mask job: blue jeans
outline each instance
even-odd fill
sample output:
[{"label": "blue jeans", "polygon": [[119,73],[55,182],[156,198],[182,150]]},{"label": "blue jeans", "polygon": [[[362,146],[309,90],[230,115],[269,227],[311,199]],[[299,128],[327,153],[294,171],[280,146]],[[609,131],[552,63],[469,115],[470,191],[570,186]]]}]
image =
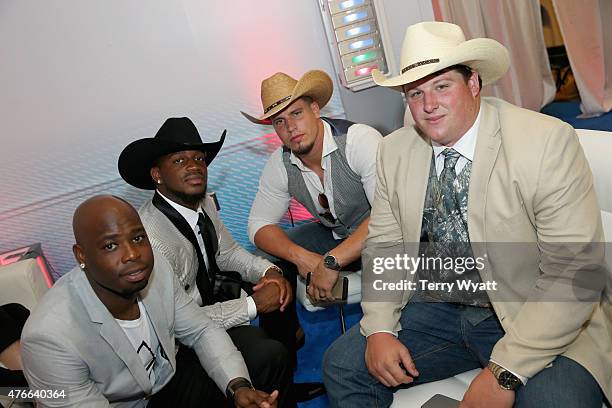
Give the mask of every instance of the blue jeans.
[{"label": "blue jeans", "polygon": [[[494,314],[477,322],[468,307],[447,303],[411,302],[403,309],[400,320],[403,329],[399,333],[399,339],[409,350],[420,375],[415,379],[414,383],[403,388],[428,382],[444,379],[469,370],[486,366],[493,347],[504,334],[502,327]],[[393,400],[393,393],[399,389],[386,387],[369,374],[365,362],[366,339],[359,333],[359,325],[356,325],[332,344],[325,354],[323,364],[323,376],[331,407],[369,408],[389,407]],[[565,357],[558,357],[550,368],[546,368],[529,380],[526,386],[517,391],[515,407],[556,407],[601,407],[603,396],[601,390],[593,378],[582,366]]]}]

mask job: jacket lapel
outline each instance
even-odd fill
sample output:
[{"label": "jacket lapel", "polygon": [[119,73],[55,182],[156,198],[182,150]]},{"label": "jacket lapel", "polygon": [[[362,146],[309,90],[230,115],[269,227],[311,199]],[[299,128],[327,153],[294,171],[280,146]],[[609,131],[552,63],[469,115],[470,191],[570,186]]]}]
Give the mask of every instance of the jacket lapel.
[{"label": "jacket lapel", "polygon": [[181,215],[163,198],[156,192],[155,193],[152,200],[153,205],[169,219],[182,235],[190,241],[198,253],[198,259],[199,261],[203,260],[197,239],[191,227]]},{"label": "jacket lapel", "polygon": [[[166,359],[172,366],[175,371],[176,365],[173,359],[168,358],[169,353],[174,353],[174,339],[167,335],[168,331],[163,329],[170,325],[161,321],[167,315],[162,308],[161,301],[167,294],[160,293],[162,288],[149,286],[141,293],[141,298],[146,310],[147,315],[159,342]],[[153,274],[158,273],[154,269],[148,282],[153,282]]]},{"label": "jacket lapel", "polygon": [[404,243],[418,243],[420,238],[424,203],[428,182],[432,153],[431,141],[423,135],[419,135],[414,144],[408,153],[403,165],[397,167],[403,169],[398,173],[399,177],[398,181],[403,180],[407,177],[413,178],[414,182],[409,184],[404,181],[403,185],[411,188],[406,188],[403,194],[405,195],[402,217],[403,223],[401,224],[414,227],[403,230]]},{"label": "jacket lapel", "polygon": [[[213,294],[215,278],[215,268],[207,268],[199,243],[191,227],[186,221],[165,199],[155,192],[152,203],[161,213],[165,215],[183,236],[189,240],[196,253],[198,262],[198,269],[196,277],[196,283],[201,294],[204,305],[208,305],[214,303],[214,298]],[[212,246],[211,253],[207,255],[210,264],[216,265],[215,259],[218,246],[216,232],[211,220],[208,224],[213,227],[207,230],[205,234],[213,234],[203,238],[204,242],[208,239]]]},{"label": "jacket lapel", "polygon": [[126,335],[108,310],[96,295],[83,272],[74,274],[73,283],[76,293],[80,298],[92,322],[100,325],[100,335],[113,349],[119,358],[123,361],[130,372],[143,391],[147,394],[152,393],[152,386],[141,360]]},{"label": "jacket lapel", "polygon": [[488,186],[494,165],[496,161],[501,143],[500,127],[498,113],[485,99],[481,99],[482,107],[482,116],[476,144],[469,189],[468,208],[468,229],[471,243],[485,242],[485,212]]}]

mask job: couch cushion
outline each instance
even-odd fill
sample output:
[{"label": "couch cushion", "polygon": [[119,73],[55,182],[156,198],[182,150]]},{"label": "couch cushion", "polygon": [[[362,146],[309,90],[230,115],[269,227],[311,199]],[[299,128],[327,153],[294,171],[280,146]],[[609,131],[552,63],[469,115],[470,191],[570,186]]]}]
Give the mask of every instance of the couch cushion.
[{"label": "couch cushion", "polygon": [[459,400],[461,400],[470,383],[480,371],[480,369],[474,369],[450,378],[442,380],[420,385],[407,389],[396,392],[394,398],[391,408],[419,408],[427,401],[436,394],[441,394]]}]

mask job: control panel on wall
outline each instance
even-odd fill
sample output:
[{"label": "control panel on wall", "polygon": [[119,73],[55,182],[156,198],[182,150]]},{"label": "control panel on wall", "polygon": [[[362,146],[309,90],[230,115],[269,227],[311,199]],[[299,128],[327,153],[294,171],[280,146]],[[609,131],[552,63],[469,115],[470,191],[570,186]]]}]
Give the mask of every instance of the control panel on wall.
[{"label": "control panel on wall", "polygon": [[391,49],[388,42],[388,36],[384,31],[384,15],[380,1],[372,0],[319,0],[322,17],[336,72],[342,85],[349,89],[356,91],[374,86],[371,74],[372,70],[377,69],[384,73],[392,72],[387,56]]}]

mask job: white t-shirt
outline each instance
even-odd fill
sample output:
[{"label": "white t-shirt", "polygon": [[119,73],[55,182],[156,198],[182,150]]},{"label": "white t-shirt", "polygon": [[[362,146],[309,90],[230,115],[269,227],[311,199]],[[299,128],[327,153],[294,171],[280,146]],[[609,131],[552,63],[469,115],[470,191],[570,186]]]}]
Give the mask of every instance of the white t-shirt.
[{"label": "white t-shirt", "polygon": [[151,324],[144,307],[140,299],[138,299],[138,305],[140,312],[140,317],[135,320],[125,320],[115,319],[119,325],[123,330],[134,348],[138,354],[147,372],[152,385],[152,387],[155,383],[155,375],[154,371],[155,361],[155,355],[159,345],[159,341],[151,328]]}]

